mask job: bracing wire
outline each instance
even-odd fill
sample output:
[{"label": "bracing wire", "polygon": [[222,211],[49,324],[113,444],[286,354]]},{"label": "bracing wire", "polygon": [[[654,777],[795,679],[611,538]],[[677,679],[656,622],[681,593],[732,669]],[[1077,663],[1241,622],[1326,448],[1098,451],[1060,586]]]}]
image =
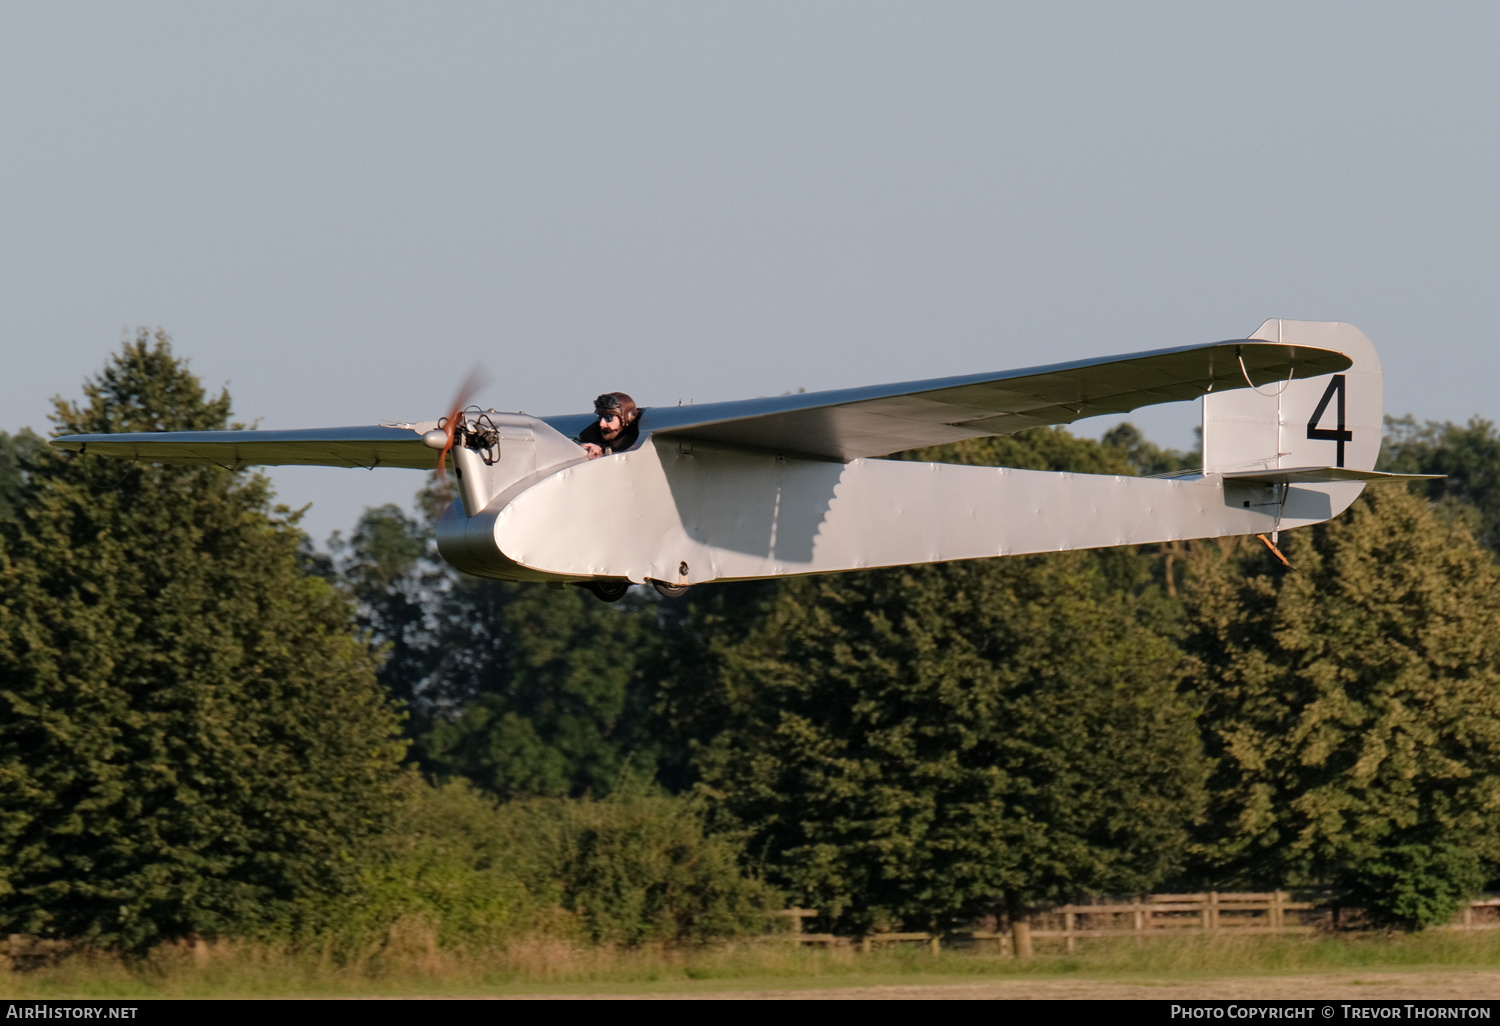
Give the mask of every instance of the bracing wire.
[{"label": "bracing wire", "polygon": [[1247,385],[1258,394],[1268,397],[1279,397],[1294,378],[1295,368],[1290,369],[1287,380],[1282,382],[1275,392],[1264,392],[1251,381],[1241,353],[1237,355],[1237,359]]},{"label": "bracing wire", "polygon": [[[96,484],[92,479],[94,475],[85,469],[84,473],[85,480],[92,492],[101,493],[118,490],[124,482],[129,473],[136,468],[140,458],[135,456],[126,466],[118,478],[111,484],[107,486]],[[76,456],[81,457],[85,455],[84,451],[79,451]]]}]

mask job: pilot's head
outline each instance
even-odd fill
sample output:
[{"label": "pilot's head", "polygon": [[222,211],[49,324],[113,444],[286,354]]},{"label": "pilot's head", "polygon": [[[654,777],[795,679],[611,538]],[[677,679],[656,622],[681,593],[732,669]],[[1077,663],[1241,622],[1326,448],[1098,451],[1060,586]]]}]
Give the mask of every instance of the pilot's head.
[{"label": "pilot's head", "polygon": [[638,410],[633,398],[622,392],[601,394],[595,401],[595,411],[603,438],[607,441],[614,441],[625,428],[635,420],[638,415]]}]

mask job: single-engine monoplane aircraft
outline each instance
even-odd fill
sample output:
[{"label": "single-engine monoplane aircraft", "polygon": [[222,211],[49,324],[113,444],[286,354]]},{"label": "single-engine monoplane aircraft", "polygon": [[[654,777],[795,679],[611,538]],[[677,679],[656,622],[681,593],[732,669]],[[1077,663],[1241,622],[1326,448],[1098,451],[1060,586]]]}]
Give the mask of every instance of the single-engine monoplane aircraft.
[{"label": "single-engine monoplane aircraft", "polygon": [[[539,417],[469,407],[436,421],[325,429],[63,435],[50,444],[72,451],[167,464],[435,468],[452,467],[459,493],[436,525],[439,551],[460,572],[504,580],[580,584],[608,602],[646,581],[668,596],[700,583],[1221,536],[1268,534],[1330,520],[1349,506],[1368,482],[1399,477],[1373,471],[1382,436],[1382,371],[1369,339],[1350,324],[1272,319],[1248,338],[1016,370],[730,402],[645,409],[630,448],[592,460],[575,439],[592,420],[586,415]],[[1152,478],[1050,472],[880,459],[903,450],[1202,398],[1202,468],[1198,471]]]}]

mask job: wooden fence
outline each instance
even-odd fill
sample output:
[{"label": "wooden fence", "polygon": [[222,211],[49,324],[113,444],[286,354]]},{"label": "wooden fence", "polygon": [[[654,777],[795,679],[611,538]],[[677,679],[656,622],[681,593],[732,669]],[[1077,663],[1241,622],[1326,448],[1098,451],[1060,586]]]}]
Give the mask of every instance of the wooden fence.
[{"label": "wooden fence", "polygon": [[[1306,934],[1358,928],[1365,922],[1359,909],[1333,907],[1328,894],[1300,894],[1279,891],[1266,893],[1214,892],[1195,894],[1158,894],[1125,901],[1059,906],[1006,930],[974,930],[945,933],[877,933],[854,939],[803,931],[804,920],[819,915],[816,909],[792,908],[778,914],[793,919],[792,939],[795,943],[834,946],[856,946],[865,951],[892,943],[922,943],[937,954],[944,943],[967,945],[996,945],[1001,953],[1029,953],[1031,939],[1061,939],[1065,950],[1072,953],[1083,938],[1130,937],[1143,944],[1147,938],[1201,934],[1265,935]],[[1500,930],[1500,897],[1486,896],[1470,903],[1451,924],[1434,928],[1442,930]]]}]

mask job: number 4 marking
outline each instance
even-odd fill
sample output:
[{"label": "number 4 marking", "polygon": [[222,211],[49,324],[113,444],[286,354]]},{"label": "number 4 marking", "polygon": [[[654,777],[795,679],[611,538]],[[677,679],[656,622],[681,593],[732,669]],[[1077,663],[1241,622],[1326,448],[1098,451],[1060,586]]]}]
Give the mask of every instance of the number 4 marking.
[{"label": "number 4 marking", "polygon": [[[1321,398],[1307,425],[1307,438],[1311,440],[1331,440],[1337,442],[1336,457],[1336,466],[1342,468],[1345,464],[1345,442],[1352,441],[1352,432],[1346,429],[1346,393],[1345,374],[1335,374],[1332,378],[1327,389]],[[1331,400],[1337,395],[1336,412],[1336,427],[1332,429],[1324,429],[1317,426],[1324,415]]]}]

